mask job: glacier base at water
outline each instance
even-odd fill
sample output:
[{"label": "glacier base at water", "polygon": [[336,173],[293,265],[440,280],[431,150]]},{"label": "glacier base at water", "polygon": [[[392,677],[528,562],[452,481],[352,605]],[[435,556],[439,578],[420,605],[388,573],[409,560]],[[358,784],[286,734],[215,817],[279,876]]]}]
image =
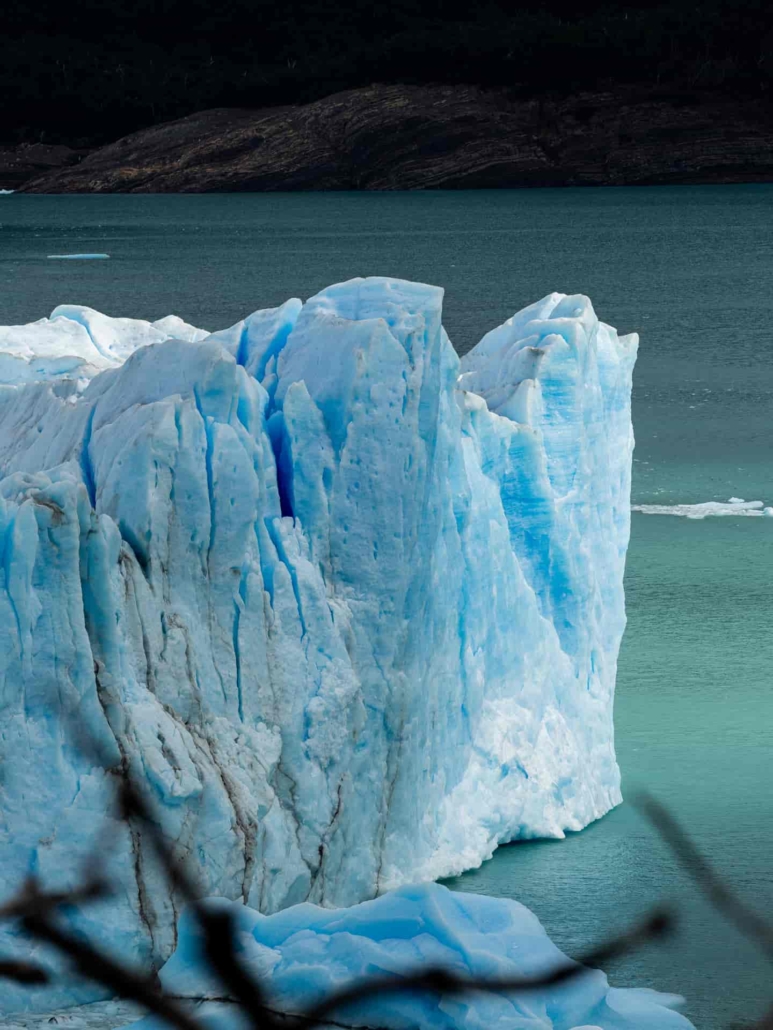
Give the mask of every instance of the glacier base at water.
[{"label": "glacier base at water", "polygon": [[[120,889],[114,898],[68,917],[103,945],[156,967],[174,951],[179,901],[170,891],[141,832],[108,816],[114,767],[125,766],[151,795],[175,854],[195,872],[203,893],[236,899],[267,915],[306,900],[325,906],[354,905],[404,883],[433,880],[480,864],[503,841],[577,831],[621,801],[611,719],[616,660],[624,624],[623,569],[628,536],[631,450],[630,389],[636,342],[599,322],[587,297],[551,294],[488,334],[460,363],[441,325],[441,289],[397,280],[367,279],[332,286],[309,300],[255,313],[231,328],[209,335],[172,317],[150,324],[65,305],[37,324],[0,329],[0,384],[1,691],[0,893],[7,896],[31,868],[50,886],[69,886],[98,839]],[[93,988],[64,978],[32,1000],[41,1011],[95,997]],[[8,1013],[31,1004],[26,989],[7,986],[2,1005]],[[0,943],[5,955],[28,949],[9,929]]]}]

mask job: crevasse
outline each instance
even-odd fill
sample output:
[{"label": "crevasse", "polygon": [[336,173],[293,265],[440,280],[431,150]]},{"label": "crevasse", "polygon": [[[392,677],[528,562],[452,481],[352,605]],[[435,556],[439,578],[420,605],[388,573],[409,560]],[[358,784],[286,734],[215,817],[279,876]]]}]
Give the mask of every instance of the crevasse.
[{"label": "crevasse", "polygon": [[[307,899],[326,906],[352,905],[403,883],[432,879],[478,865],[503,841],[577,831],[621,800],[611,714],[617,653],[624,626],[623,569],[628,537],[631,451],[630,390],[637,340],[599,322],[587,297],[552,294],[486,335],[460,362],[441,324],[442,289],[374,277],[331,286],[305,303],[293,300],[210,336],[172,317],[150,324],[67,306],[32,326],[0,328],[0,468],[2,784],[0,799],[0,890],[7,895],[32,866],[51,885],[73,883],[109,812],[112,768],[123,761],[150,792],[176,853],[195,869],[204,892],[242,900],[265,914]],[[70,916],[97,939],[158,966],[175,945],[177,906],[140,831],[107,819],[111,869],[123,888],[110,901]],[[40,994],[43,1007],[93,995],[64,982]],[[12,987],[5,992],[5,1011],[30,1001]],[[24,947],[8,932],[0,947],[10,954]]]}]

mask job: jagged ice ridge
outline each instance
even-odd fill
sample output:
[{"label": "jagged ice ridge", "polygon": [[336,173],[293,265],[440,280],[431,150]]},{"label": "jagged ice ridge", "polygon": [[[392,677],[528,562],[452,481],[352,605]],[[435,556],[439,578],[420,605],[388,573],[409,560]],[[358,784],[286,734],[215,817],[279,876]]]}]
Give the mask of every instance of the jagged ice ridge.
[{"label": "jagged ice ridge", "polygon": [[[267,914],[307,899],[326,906],[355,904],[401,884],[457,873],[487,859],[500,841],[578,831],[621,800],[611,721],[616,662],[624,622],[623,569],[628,537],[631,451],[630,386],[637,341],[599,322],[587,297],[551,294],[488,334],[460,362],[441,324],[442,289],[375,277],[332,286],[304,303],[294,299],[211,336],[172,317],[150,324],[67,305],[31,326],[0,328],[0,532],[2,536],[2,799],[0,803],[0,890],[7,895],[32,865],[49,884],[72,883],[110,808],[111,766],[123,761],[148,788],[176,853],[194,868],[205,892],[240,900]],[[111,868],[124,886],[116,898],[71,917],[109,947],[157,965],[173,952],[178,906],[138,829],[113,823]],[[91,988],[64,983],[39,994],[41,1009],[94,996]],[[7,1012],[29,1003],[25,990],[8,987],[3,1002]],[[0,946],[8,954],[21,947],[7,932]]]}]

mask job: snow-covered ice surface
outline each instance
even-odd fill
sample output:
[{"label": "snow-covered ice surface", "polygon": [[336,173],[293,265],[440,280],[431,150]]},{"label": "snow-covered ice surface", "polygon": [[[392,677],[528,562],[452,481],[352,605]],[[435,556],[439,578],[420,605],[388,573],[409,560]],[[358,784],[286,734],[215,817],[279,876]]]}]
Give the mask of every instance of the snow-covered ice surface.
[{"label": "snow-covered ice surface", "polygon": [[646,514],[681,516],[693,519],[701,519],[711,516],[750,516],[755,517],[764,516],[769,517],[773,516],[773,507],[765,506],[762,501],[748,501],[738,498],[731,498],[726,502],[716,502],[712,501],[695,504],[682,504],[668,505],[648,504],[632,505],[632,510]]},{"label": "snow-covered ice surface", "polygon": [[19,384],[67,377],[81,379],[81,387],[100,371],[120,366],[137,348],[172,338],[194,342],[208,336],[207,332],[191,326],[174,316],[168,316],[153,323],[129,318],[111,318],[89,308],[72,305],[60,305],[46,318],[21,326],[0,326],[0,384]]},{"label": "snow-covered ice surface", "polygon": [[[531,912],[515,901],[457,892],[435,884],[404,887],[346,910],[328,910],[306,903],[267,917],[235,903],[224,903],[234,911],[240,960],[267,986],[269,1006],[282,1013],[298,1014],[351,983],[438,966],[465,978],[537,977],[564,965],[566,960]],[[602,972],[593,970],[561,985],[517,994],[473,993],[461,996],[422,994],[380,994],[335,1013],[335,1025],[403,1030],[559,1030],[691,1030],[690,1022],[671,1007],[682,999],[647,989],[613,989]],[[183,914],[177,950],[159,974],[164,989],[177,997],[221,998],[224,990],[203,961],[199,928],[191,914]],[[208,1025],[223,1030],[241,1030],[245,1023],[230,1006],[214,1004],[198,1011]],[[150,1016],[134,1025],[133,1030],[163,1030],[161,1023]]]},{"label": "snow-covered ice surface", "polygon": [[[630,387],[637,342],[599,322],[587,297],[552,294],[490,333],[460,363],[441,325],[442,289],[376,277],[332,286],[304,303],[293,300],[210,336],[172,317],[151,324],[64,305],[31,326],[0,329],[0,481],[3,791],[0,806],[0,894],[8,894],[31,866],[51,885],[72,883],[106,816],[113,764],[125,762],[149,790],[177,855],[194,867],[204,892],[238,899],[268,914],[307,899],[327,906],[354,904],[400,884],[455,874],[487,859],[500,841],[577,831],[621,800],[611,721],[616,659],[624,624],[623,569],[628,536],[631,450]],[[158,964],[174,949],[177,906],[140,831],[108,821],[112,871],[123,886],[114,898],[71,916],[86,932],[122,954]],[[96,997],[66,978],[33,996],[39,1011]],[[1,1003],[7,1013],[31,1004],[26,990],[5,984]],[[4,931],[0,953],[25,950],[14,934]],[[78,747],[77,734],[91,739],[101,758]]]}]

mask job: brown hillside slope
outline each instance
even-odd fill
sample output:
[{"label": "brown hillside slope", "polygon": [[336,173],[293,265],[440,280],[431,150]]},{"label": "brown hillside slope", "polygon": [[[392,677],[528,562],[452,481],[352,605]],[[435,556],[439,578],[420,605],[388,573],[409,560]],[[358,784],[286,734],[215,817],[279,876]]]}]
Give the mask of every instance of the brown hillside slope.
[{"label": "brown hillside slope", "polygon": [[512,100],[501,94],[468,87],[373,86],[340,93],[307,105],[254,111],[227,109],[207,111],[134,134],[90,154],[78,164],[39,176],[21,188],[28,192],[178,192],[363,189],[368,190],[511,187],[538,185],[608,185],[670,183],[711,183],[773,180],[773,118],[768,104],[727,99],[603,93],[585,94],[562,100]]}]

